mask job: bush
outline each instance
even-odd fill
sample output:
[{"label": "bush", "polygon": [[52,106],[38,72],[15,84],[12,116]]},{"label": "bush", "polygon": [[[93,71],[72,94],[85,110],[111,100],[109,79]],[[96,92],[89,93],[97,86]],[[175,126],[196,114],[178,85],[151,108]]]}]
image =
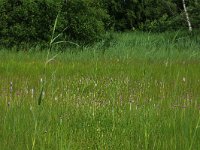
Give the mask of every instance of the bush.
[{"label": "bush", "polygon": [[131,30],[137,28],[141,30],[150,31],[148,30],[160,31],[167,30],[171,22],[170,21],[171,17],[177,15],[176,4],[171,0],[166,1],[150,0],[141,1],[135,0],[112,0],[108,1],[106,0],[102,0],[104,4],[104,7],[106,7],[111,17],[111,24],[114,29],[118,31]]},{"label": "bush", "polygon": [[108,14],[107,16],[106,11],[100,8],[100,4],[98,5],[98,1],[92,0],[68,0],[68,4],[65,4],[51,0],[34,0],[30,1],[24,0],[4,0],[0,7],[0,18],[1,22],[0,27],[0,44],[3,45],[11,46],[24,43],[47,42],[50,40],[51,36],[52,28],[56,17],[59,11],[61,10],[57,32],[61,32],[66,26],[67,28],[63,33],[65,39],[83,43],[88,43],[92,42],[101,38],[105,31],[104,24],[104,20],[108,19]]},{"label": "bush", "polygon": [[76,41],[88,44],[89,43],[93,42],[102,38],[105,33],[105,23],[109,18],[109,17],[104,9],[102,9],[100,3],[96,0],[71,0],[69,1],[63,5],[61,13],[61,17],[58,31],[61,32],[64,28],[68,28],[64,31],[64,35],[63,33],[65,39],[70,40]]},{"label": "bush", "polygon": [[194,1],[192,1],[189,6],[189,13],[191,20],[193,28],[199,29],[200,27],[200,2]]},{"label": "bush", "polygon": [[53,23],[53,21],[55,17],[55,8],[52,4],[48,3],[44,0],[37,1],[37,0],[30,2],[19,0],[5,0],[2,6],[1,7],[1,14],[0,18],[1,22],[0,29],[1,44],[5,44],[10,46],[15,45],[21,43],[25,43],[30,42],[28,43],[36,42],[40,41],[40,42],[49,40],[51,27]]}]

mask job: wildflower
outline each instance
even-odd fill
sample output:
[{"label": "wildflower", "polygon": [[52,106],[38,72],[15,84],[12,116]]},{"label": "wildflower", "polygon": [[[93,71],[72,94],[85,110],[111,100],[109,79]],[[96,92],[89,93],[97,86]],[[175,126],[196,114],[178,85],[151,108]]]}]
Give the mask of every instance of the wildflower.
[{"label": "wildflower", "polygon": [[132,108],[132,103],[130,101],[129,105],[130,103],[130,108],[129,108],[131,112]]},{"label": "wildflower", "polygon": [[7,103],[8,107],[10,106],[10,101]]},{"label": "wildflower", "polygon": [[166,61],[165,64],[166,67],[168,67],[168,61]]},{"label": "wildflower", "polygon": [[60,119],[60,125],[62,125],[63,120],[61,116]]},{"label": "wildflower", "polygon": [[33,109],[31,105],[30,107],[30,111],[34,110]]},{"label": "wildflower", "polygon": [[45,92],[43,90],[42,94],[43,98],[45,96]]},{"label": "wildflower", "polygon": [[31,96],[33,99],[34,93],[34,89],[31,89]]},{"label": "wildflower", "polygon": [[95,83],[95,87],[97,87],[97,83]]},{"label": "wildflower", "polygon": [[59,100],[58,99],[57,95],[55,98],[55,101]]},{"label": "wildflower", "polygon": [[13,84],[14,83],[10,82],[10,92],[14,91],[13,90]]}]

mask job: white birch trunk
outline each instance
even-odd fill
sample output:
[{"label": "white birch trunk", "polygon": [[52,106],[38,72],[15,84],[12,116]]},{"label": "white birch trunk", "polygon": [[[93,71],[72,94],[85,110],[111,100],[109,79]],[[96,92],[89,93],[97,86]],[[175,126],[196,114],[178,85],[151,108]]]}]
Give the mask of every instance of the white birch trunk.
[{"label": "white birch trunk", "polygon": [[189,16],[188,12],[186,7],[185,0],[182,0],[184,11],[186,16],[187,24],[188,22],[189,31],[192,32],[192,27]]}]

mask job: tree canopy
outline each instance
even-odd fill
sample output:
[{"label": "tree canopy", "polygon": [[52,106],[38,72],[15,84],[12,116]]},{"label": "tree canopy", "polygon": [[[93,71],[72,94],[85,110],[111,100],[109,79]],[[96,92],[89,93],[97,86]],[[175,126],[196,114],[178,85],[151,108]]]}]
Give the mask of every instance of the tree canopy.
[{"label": "tree canopy", "polygon": [[[55,31],[58,33],[62,33],[62,38],[80,43],[87,44],[101,39],[106,32],[111,30],[114,31],[127,31],[138,30],[155,32],[159,32],[183,29],[187,29],[187,23],[184,14],[182,0],[108,0],[69,0],[65,1],[61,0],[0,0],[0,18],[1,22],[0,27],[0,45],[11,45],[30,42],[45,42],[50,40],[54,22],[59,13],[58,24]],[[200,2],[196,0],[187,0],[186,3],[193,28],[199,29],[200,25]]]}]

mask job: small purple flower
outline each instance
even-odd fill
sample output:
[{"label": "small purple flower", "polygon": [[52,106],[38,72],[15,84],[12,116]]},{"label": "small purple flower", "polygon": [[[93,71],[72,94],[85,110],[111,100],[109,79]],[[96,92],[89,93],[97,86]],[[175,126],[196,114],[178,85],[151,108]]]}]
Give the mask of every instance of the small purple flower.
[{"label": "small purple flower", "polygon": [[10,82],[10,91],[12,94],[13,90],[13,82]]}]

